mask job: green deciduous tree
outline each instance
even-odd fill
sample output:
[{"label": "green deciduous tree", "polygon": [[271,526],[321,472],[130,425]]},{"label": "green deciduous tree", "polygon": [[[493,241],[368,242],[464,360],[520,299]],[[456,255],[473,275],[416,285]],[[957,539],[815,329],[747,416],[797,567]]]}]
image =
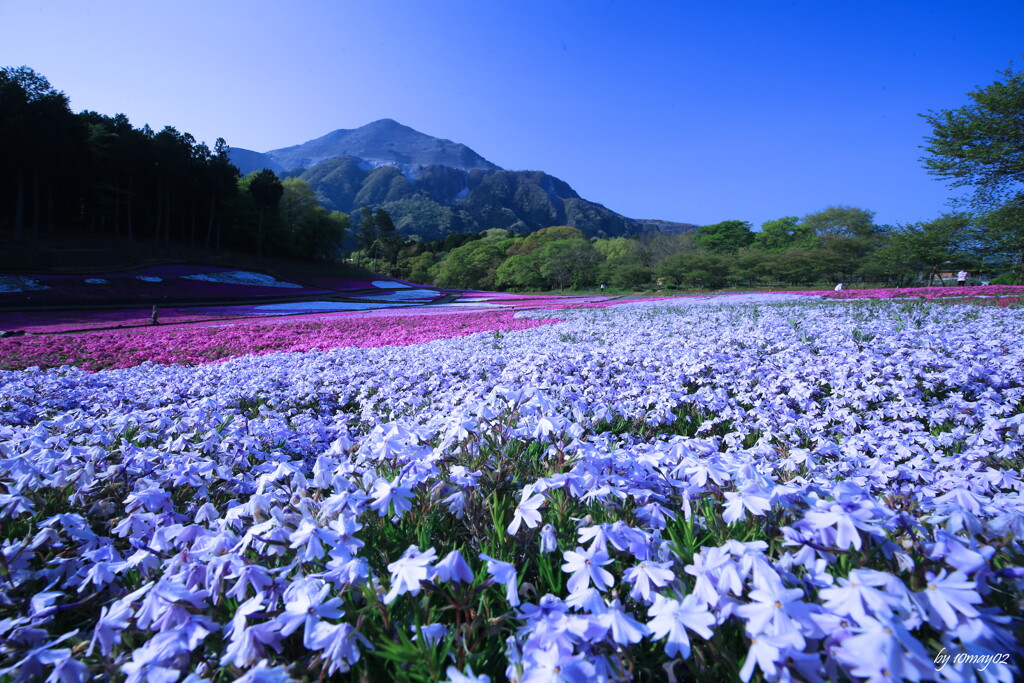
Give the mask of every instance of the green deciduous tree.
[{"label": "green deciduous tree", "polygon": [[759,249],[767,251],[780,251],[798,246],[805,247],[813,246],[816,235],[813,227],[801,222],[797,216],[787,216],[763,223],[760,232],[756,234],[753,246]]},{"label": "green deciduous tree", "polygon": [[656,273],[659,277],[685,287],[699,287],[711,289],[717,289],[725,286],[730,270],[730,256],[702,251],[697,252],[681,252],[668,257],[658,266]]},{"label": "green deciduous tree", "polygon": [[496,272],[496,283],[498,287],[516,290],[538,290],[543,288],[545,284],[545,278],[541,269],[542,262],[539,252],[535,251],[523,254],[514,254],[508,257],[499,267]]},{"label": "green deciduous tree", "polygon": [[829,207],[820,211],[806,215],[802,220],[803,227],[810,234],[815,234],[819,236],[835,236],[851,238],[869,238],[879,233],[879,227],[874,222],[874,212],[854,207],[838,205]]},{"label": "green deciduous tree", "polygon": [[545,243],[539,252],[541,273],[552,289],[565,289],[571,286],[577,288],[593,284],[597,274],[596,268],[601,256],[590,243],[583,239],[561,239]]},{"label": "green deciduous tree", "polygon": [[1013,71],[1012,67],[1001,73],[1003,79],[967,94],[973,102],[955,109],[934,111],[922,115],[932,127],[932,133],[926,140],[924,164],[930,173],[949,182],[951,186],[971,188],[976,208],[992,208],[1018,197],[1024,189],[1024,73]]},{"label": "green deciduous tree", "polygon": [[1024,73],[1015,71],[1011,67],[1001,73],[1002,78],[987,86],[968,93],[971,103],[955,109],[935,111],[922,115],[932,127],[932,133],[926,140],[924,164],[930,173],[948,182],[951,186],[970,189],[969,204],[980,214],[978,222],[983,228],[988,260],[1014,268],[1018,281],[1024,281]]},{"label": "green deciduous tree", "polygon": [[931,221],[921,222],[902,227],[891,235],[887,244],[872,254],[872,261],[884,265],[899,276],[911,275],[922,278],[930,285],[937,276],[941,279],[940,273],[953,267],[964,267],[977,259],[968,250],[971,245],[976,243],[976,227],[970,215],[965,213],[954,213],[944,215]]},{"label": "green deciduous tree", "polygon": [[635,289],[646,288],[653,281],[653,273],[651,269],[641,264],[619,262],[602,272],[606,276],[601,279],[614,287]]},{"label": "green deciduous tree", "polygon": [[275,210],[284,192],[284,188],[280,180],[274,172],[268,169],[263,169],[250,175],[248,190],[259,209],[259,217],[257,243],[257,254],[262,257],[263,251],[265,214]]},{"label": "green deciduous tree", "polygon": [[754,242],[755,236],[748,221],[729,220],[715,224],[699,227],[697,231],[697,244],[712,253],[721,254],[734,253],[742,247],[748,246]]},{"label": "green deciduous tree", "polygon": [[498,269],[506,258],[507,244],[475,240],[453,250],[437,263],[433,270],[435,285],[443,287],[469,289],[492,289],[496,287]]},{"label": "green deciduous tree", "polygon": [[1017,284],[1024,284],[1024,192],[993,210],[984,213],[978,217],[978,221],[983,230],[981,237],[984,245],[986,258],[998,269],[1012,269],[1011,281]]},{"label": "green deciduous tree", "polygon": [[396,264],[398,254],[403,244],[403,239],[398,233],[390,215],[383,209],[379,209],[374,213],[373,220],[376,231],[376,250],[383,261],[391,268]]},{"label": "green deciduous tree", "polygon": [[348,222],[348,215],[338,211],[328,212],[319,202],[312,188],[301,178],[287,178],[282,183],[283,191],[278,207],[281,246],[285,253],[304,259],[334,261],[339,258]]},{"label": "green deciduous tree", "polygon": [[646,252],[637,239],[617,237],[608,239],[600,239],[593,241],[593,246],[603,258],[598,270],[598,280],[616,287],[631,288],[644,287],[652,281],[653,277],[652,269],[645,262]]}]

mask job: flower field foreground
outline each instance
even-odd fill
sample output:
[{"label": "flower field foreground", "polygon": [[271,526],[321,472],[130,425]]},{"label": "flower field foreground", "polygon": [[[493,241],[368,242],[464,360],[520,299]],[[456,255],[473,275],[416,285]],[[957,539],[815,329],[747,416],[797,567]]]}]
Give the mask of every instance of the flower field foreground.
[{"label": "flower field foreground", "polygon": [[1020,672],[1024,513],[1020,468],[1024,462],[1024,316],[1016,310],[894,301],[749,303],[725,299],[558,311],[562,322],[519,331],[478,334],[414,345],[246,356],[196,367],[148,365],[91,373],[69,368],[0,372],[0,530],[0,673],[13,679],[166,681],[391,680],[401,681],[836,680],[1013,681]]}]

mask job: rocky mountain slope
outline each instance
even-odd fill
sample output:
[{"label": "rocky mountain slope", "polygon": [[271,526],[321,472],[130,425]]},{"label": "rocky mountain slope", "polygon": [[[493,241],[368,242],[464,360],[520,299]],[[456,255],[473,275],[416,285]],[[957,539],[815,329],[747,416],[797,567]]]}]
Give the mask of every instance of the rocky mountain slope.
[{"label": "rocky mountain slope", "polygon": [[230,159],[244,174],[267,167],[283,177],[299,177],[309,183],[327,208],[353,214],[363,206],[386,209],[402,234],[437,240],[451,233],[477,232],[490,228],[505,228],[524,233],[559,224],[575,226],[589,236],[615,236],[636,232],[638,224],[596,203],[583,199],[565,182],[540,171],[510,171],[502,169],[463,144],[430,136],[386,118],[356,129],[341,129],[302,144],[262,153],[233,147]]}]

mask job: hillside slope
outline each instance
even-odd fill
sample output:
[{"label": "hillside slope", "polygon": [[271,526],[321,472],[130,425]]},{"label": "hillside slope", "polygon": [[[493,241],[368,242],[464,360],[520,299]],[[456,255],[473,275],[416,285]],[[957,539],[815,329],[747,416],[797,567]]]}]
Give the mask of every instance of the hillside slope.
[{"label": "hillside slope", "polygon": [[581,198],[566,182],[540,171],[510,171],[502,169],[463,144],[430,136],[386,118],[356,129],[341,129],[302,144],[262,153],[232,148],[230,157],[243,173],[267,167],[284,177],[300,177],[312,187],[326,208],[352,214],[364,206],[388,211],[402,235],[434,239],[453,233],[477,232],[491,228],[506,228],[522,234],[560,223],[576,227],[589,237],[626,235],[637,231],[637,224],[597,203]]}]

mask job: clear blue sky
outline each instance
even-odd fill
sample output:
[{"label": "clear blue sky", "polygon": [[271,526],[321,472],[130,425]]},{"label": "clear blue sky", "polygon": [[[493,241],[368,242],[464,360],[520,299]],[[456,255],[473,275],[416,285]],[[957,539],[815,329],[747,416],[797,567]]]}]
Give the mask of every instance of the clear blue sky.
[{"label": "clear blue sky", "polygon": [[354,128],[387,117],[434,136],[460,141],[505,169],[540,169],[567,181],[583,196],[628,216],[705,224],[734,218],[759,224],[782,215],[803,215],[838,203],[874,210],[879,222],[896,224],[932,218],[948,210],[948,187],[925,173],[919,160],[928,125],[917,114],[967,104],[966,92],[994,81],[1011,62],[1024,69],[1024,0],[698,1],[421,0],[307,1],[218,0],[158,2],[0,0],[0,66],[29,65],[70,96],[73,109],[126,114],[134,125],[173,126],[211,144],[220,136],[233,146],[263,151],[300,143],[339,128]]}]

